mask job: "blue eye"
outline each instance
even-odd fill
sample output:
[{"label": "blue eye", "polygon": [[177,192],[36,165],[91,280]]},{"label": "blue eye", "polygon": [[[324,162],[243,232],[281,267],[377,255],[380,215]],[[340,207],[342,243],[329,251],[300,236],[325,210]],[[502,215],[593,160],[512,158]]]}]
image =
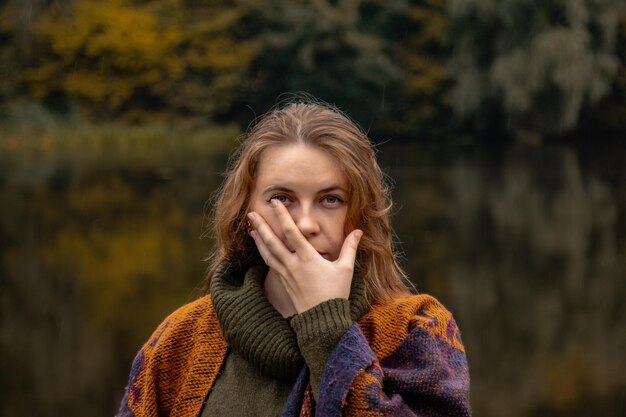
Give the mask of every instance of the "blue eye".
[{"label": "blue eye", "polygon": [[340,198],[338,196],[330,195],[329,196],[325,196],[323,199],[323,202],[330,205],[334,205],[333,206],[342,204],[344,201]]},{"label": "blue eye", "polygon": [[284,204],[286,204],[290,201],[288,197],[287,196],[282,194],[277,194],[279,195],[275,195],[271,196],[269,200],[267,200],[268,203],[272,201],[270,200],[277,200]]}]

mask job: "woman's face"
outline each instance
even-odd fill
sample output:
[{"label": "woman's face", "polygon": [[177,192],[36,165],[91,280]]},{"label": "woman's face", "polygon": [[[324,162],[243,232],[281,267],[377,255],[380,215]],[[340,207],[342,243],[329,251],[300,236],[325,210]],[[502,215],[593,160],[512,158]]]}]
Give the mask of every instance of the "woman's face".
[{"label": "woman's face", "polygon": [[336,160],[318,148],[299,144],[291,144],[279,146],[273,146],[265,150],[257,167],[255,186],[251,197],[249,211],[253,211],[262,216],[276,234],[290,250],[270,202],[274,198],[283,203],[288,210],[294,222],[307,240],[324,258],[333,261],[338,258],[345,237],[344,228],[346,219],[348,199],[346,179],[340,170]]}]

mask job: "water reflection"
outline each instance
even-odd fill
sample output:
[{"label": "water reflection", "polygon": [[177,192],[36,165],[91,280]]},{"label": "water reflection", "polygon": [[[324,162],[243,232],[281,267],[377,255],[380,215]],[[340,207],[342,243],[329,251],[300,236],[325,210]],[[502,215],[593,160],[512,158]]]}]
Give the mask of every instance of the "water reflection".
[{"label": "water reflection", "polygon": [[[624,395],[626,360],[626,303],[624,218],[626,214],[624,202],[626,155],[622,149],[615,165],[602,168],[612,174],[607,179],[580,163],[578,152],[568,147],[548,147],[530,151],[511,150],[489,155],[479,151],[461,152],[443,163],[427,155],[416,163],[432,167],[432,174],[423,175],[428,169],[421,165],[413,171],[405,168],[395,198],[404,205],[396,219],[400,225],[409,218],[409,224],[400,228],[400,238],[407,241],[407,258],[417,263],[413,269],[417,286],[446,299],[460,321],[471,364],[473,405],[477,416],[589,415],[591,409],[602,415],[623,415],[626,410]],[[409,236],[422,233],[434,236],[416,239]],[[430,205],[422,200],[432,194]],[[414,255],[425,250],[429,256]],[[432,183],[438,184],[434,192]]]},{"label": "water reflection", "polygon": [[[589,415],[590,411],[608,416],[625,414],[626,318],[624,271],[626,267],[626,148],[587,151],[563,146],[548,146],[531,150],[509,149],[494,153],[472,148],[381,146],[381,162],[395,180],[396,226],[405,255],[405,263],[418,289],[439,296],[457,315],[468,350],[472,375],[472,400],[476,416]],[[81,148],[59,151],[4,147],[0,156],[0,248],[2,259],[0,295],[2,359],[0,377],[1,415],[112,415],[118,403],[134,351],[168,312],[196,296],[205,266],[200,260],[208,254],[210,240],[200,240],[205,222],[202,209],[218,183],[227,158],[223,150],[171,149],[164,143],[164,150],[128,149],[118,154],[104,148],[95,153]]]}]

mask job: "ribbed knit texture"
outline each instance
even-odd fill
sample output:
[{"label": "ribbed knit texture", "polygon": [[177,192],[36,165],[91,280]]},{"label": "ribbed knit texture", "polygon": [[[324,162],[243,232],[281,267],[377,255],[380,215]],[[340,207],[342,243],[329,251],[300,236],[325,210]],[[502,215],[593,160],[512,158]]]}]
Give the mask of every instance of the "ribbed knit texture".
[{"label": "ribbed knit texture", "polygon": [[[253,365],[238,354],[236,350],[230,350],[221,371],[206,402],[202,417],[219,416],[224,417],[253,416],[279,416],[296,380],[284,381],[264,375]],[[333,299],[322,303],[308,311],[295,315],[289,320],[297,336],[298,344],[310,373],[310,382],[315,399],[318,395],[321,378],[329,356],[340,338],[353,323],[350,317],[349,301],[344,299]],[[263,294],[259,294],[259,298],[264,298]],[[231,407],[236,403],[238,407]]]},{"label": "ribbed knit texture", "polygon": [[290,323],[296,333],[299,347],[310,371],[310,381],[315,399],[317,399],[319,392],[319,387],[328,357],[340,338],[353,323],[350,313],[350,301],[343,299],[334,299],[327,301],[291,318]]},{"label": "ribbed knit texture", "polygon": [[354,322],[350,315],[350,304],[349,300],[337,298],[322,303],[300,314],[293,316],[289,319],[289,323],[297,333],[298,345],[305,346],[311,343],[316,343],[321,339],[326,339],[329,335],[333,336],[340,330],[342,334]]},{"label": "ribbed knit texture", "polygon": [[288,323],[263,295],[263,282],[268,270],[266,266],[251,267],[243,277],[238,271],[226,270],[215,275],[211,281],[210,292],[224,337],[228,342],[242,357],[250,362],[265,375],[282,380],[294,380],[305,363],[300,353],[295,335]]},{"label": "ribbed knit texture", "polygon": [[227,344],[220,333],[219,324],[209,297],[204,297],[178,309],[164,320],[137,354],[132,365],[128,385],[118,415],[122,417],[191,416],[197,417],[208,391],[214,382],[227,351]]},{"label": "ribbed knit texture", "polygon": [[[328,416],[342,415],[351,416],[419,415],[424,417],[447,416],[470,416],[468,367],[459,331],[451,314],[435,299],[426,295],[418,295],[396,300],[388,305],[377,305],[343,334],[329,357],[320,385],[319,398],[315,401],[308,386],[309,377],[306,367],[300,374],[290,393],[282,415],[288,417],[321,415]],[[132,366],[128,385],[118,413],[119,417],[156,417],[162,415],[174,417],[197,417],[201,410],[203,402],[213,386],[227,352],[227,344],[222,335],[210,297],[206,296],[171,314],[158,328],[136,356]]]},{"label": "ribbed knit texture", "polygon": [[[224,337],[232,348],[261,371],[264,375],[283,380],[295,380],[305,362],[300,350],[298,340],[287,319],[283,318],[267,299],[263,292],[263,282],[268,270],[265,265],[256,265],[244,273],[232,267],[225,267],[212,278],[210,289],[211,295]],[[332,329],[333,333],[329,339],[336,341],[352,322],[358,320],[367,310],[367,302],[365,298],[365,287],[361,279],[355,275],[351,288],[350,301],[344,299],[341,303],[341,309],[325,310],[329,315],[322,315],[322,330],[317,330],[315,336]],[[340,311],[345,317],[334,318],[332,314]],[[335,319],[341,322],[328,327]],[[336,333],[337,329],[342,329],[341,334]]]}]

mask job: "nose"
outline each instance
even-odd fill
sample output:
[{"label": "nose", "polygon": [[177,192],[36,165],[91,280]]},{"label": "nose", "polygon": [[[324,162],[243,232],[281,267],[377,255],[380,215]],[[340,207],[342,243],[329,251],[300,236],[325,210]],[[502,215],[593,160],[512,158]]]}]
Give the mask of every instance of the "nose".
[{"label": "nose", "polygon": [[307,204],[301,204],[297,209],[293,210],[291,214],[294,221],[296,225],[300,231],[305,237],[309,237],[317,235],[319,233],[320,229],[319,223],[312,206]]}]

